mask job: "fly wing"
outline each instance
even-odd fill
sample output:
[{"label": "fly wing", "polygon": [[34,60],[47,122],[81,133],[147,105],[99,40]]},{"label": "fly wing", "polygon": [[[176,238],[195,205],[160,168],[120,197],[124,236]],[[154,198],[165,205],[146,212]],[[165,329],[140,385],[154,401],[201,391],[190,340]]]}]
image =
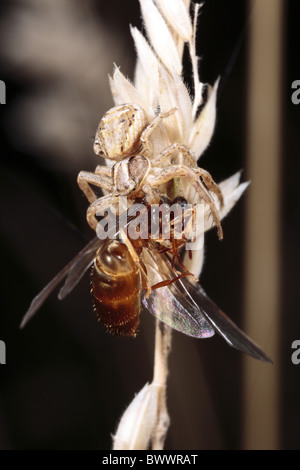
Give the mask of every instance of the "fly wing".
[{"label": "fly wing", "polygon": [[60,290],[58,296],[59,299],[62,300],[71,292],[81,279],[93,263],[95,258],[95,254],[101,243],[98,237],[95,237],[71,262],[70,268],[67,274],[67,278],[63,286]]},{"label": "fly wing", "polygon": [[241,330],[207,295],[202,287],[198,284],[193,284],[185,278],[180,280],[182,285],[186,288],[190,295],[198,306],[203,315],[207,321],[214,329],[229,345],[236,349],[241,351],[254,358],[268,363],[272,363],[272,360],[262,351],[260,347]]},{"label": "fly wing", "polygon": [[66,278],[65,283],[59,292],[58,298],[61,300],[65,298],[74,288],[92,264],[94,260],[96,252],[104,239],[108,238],[114,238],[119,235],[121,230],[129,225],[131,221],[139,210],[144,207],[142,204],[136,204],[119,217],[116,223],[112,222],[109,228],[106,232],[102,231],[102,233],[92,239],[67,265],[52,279],[32,301],[20,324],[20,328],[23,328],[39,309],[48,297],[59,284]]},{"label": "fly wing", "polygon": [[83,276],[87,270],[93,263],[97,249],[100,245],[102,241],[109,238],[112,239],[119,237],[122,230],[127,228],[136,215],[139,210],[145,209],[144,204],[135,204],[122,214],[117,219],[110,213],[111,219],[108,223],[108,230],[106,231],[102,230],[94,240],[90,247],[88,245],[73,261],[72,265],[69,270],[66,281],[59,292],[58,298],[62,300],[71,292]]},{"label": "fly wing", "polygon": [[[48,297],[53,291],[73,269],[74,273],[74,266],[77,266],[78,271],[77,276],[77,282],[73,284],[72,288],[74,288],[76,284],[92,263],[95,256],[95,253],[100,244],[100,240],[96,236],[52,279],[32,301],[29,308],[24,316],[20,325],[22,329],[25,325],[34,315],[39,309]],[[79,268],[80,267],[81,271],[79,273]]]},{"label": "fly wing", "polygon": [[[214,335],[214,328],[205,319],[197,305],[189,295],[184,286],[177,280],[168,286],[160,287],[152,291],[148,298],[145,294],[142,301],[145,308],[154,316],[174,329],[196,338],[206,338]],[[176,274],[169,264],[168,260],[166,256],[151,250],[147,251],[145,259],[147,268],[147,274],[151,280],[151,286],[162,280],[170,280],[175,278]]]},{"label": "fly wing", "polygon": [[[191,283],[186,276],[166,287],[162,287],[155,290],[151,293],[148,299],[145,296],[143,303],[147,310],[162,321],[177,330],[182,332],[187,335],[199,338],[211,337],[215,331],[232,347],[254,358],[265,362],[272,363],[272,360],[262,351],[260,347],[247,336],[207,295],[199,283]],[[164,254],[152,252],[151,250],[150,255],[155,260],[156,268],[150,267],[150,271],[158,270],[159,274],[164,272],[164,279],[174,279],[176,276],[171,266],[170,259]]]}]

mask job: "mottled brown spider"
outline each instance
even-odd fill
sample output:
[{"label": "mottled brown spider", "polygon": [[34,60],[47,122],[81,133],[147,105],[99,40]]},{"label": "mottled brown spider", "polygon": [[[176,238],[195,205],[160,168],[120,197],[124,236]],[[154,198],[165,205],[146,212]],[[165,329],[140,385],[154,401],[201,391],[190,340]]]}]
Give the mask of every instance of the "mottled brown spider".
[{"label": "mottled brown spider", "polygon": [[[88,200],[90,205],[87,211],[87,221],[92,229],[96,230],[98,222],[96,217],[97,213],[103,214],[105,210],[112,206],[118,206],[119,196],[126,196],[130,200],[145,196],[148,204],[157,203],[160,196],[159,187],[176,178],[186,177],[202,199],[209,207],[217,229],[219,238],[223,239],[223,233],[215,201],[210,192],[215,193],[222,207],[223,203],[223,196],[218,186],[207,171],[198,167],[188,148],[183,144],[175,143],[154,155],[151,143],[149,139],[152,132],[161,124],[162,120],[167,118],[176,112],[176,108],[166,112],[160,112],[150,123],[144,110],[137,105],[125,104],[111,109],[102,117],[97,130],[94,145],[94,152],[103,158],[115,161],[112,167],[98,165],[94,172],[81,171],[78,176],[78,184]],[[184,164],[171,164],[171,156],[178,151],[183,157]],[[98,198],[91,186],[96,186],[108,192],[108,195]]]}]

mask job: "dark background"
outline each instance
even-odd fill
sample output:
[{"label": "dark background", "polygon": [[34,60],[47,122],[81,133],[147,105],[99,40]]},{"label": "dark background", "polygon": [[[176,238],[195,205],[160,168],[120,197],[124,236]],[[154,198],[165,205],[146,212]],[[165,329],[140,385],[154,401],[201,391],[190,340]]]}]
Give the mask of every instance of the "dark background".
[{"label": "dark background", "polygon": [[[6,82],[7,103],[0,108],[1,156],[0,202],[1,206],[1,296],[0,339],[6,342],[7,364],[0,367],[0,449],[109,449],[119,417],[136,392],[152,379],[152,363],[154,340],[154,319],[146,314],[142,315],[139,336],[135,339],[115,338],[106,334],[93,315],[88,275],[64,302],[59,302],[53,294],[32,322],[21,332],[18,326],[32,298],[84,245],[93,236],[85,221],[86,201],[77,186],[76,178],[80,169],[92,170],[98,163],[92,151],[92,139],[100,117],[112,105],[107,78],[116,63],[125,75],[133,76],[134,50],[128,25],[142,26],[138,0],[89,1],[83,7],[79,1],[64,1],[60,14],[49,13],[32,0],[28,2],[2,1],[0,8],[0,78]],[[230,348],[218,337],[208,340],[195,340],[175,332],[171,352],[168,402],[171,424],[166,443],[166,449],[239,449],[242,445],[242,355]],[[282,268],[280,291],[281,302],[280,387],[280,449],[299,448],[299,368],[291,363],[291,343],[300,336],[299,307],[299,222],[300,215],[298,133],[300,108],[291,103],[291,83],[300,78],[297,61],[300,45],[298,36],[300,5],[296,0],[286,0],[285,5],[284,65],[283,78],[283,139],[281,194],[282,206],[280,259]],[[213,83],[219,75],[223,76],[218,101],[218,119],[213,141],[200,162],[219,181],[244,168],[247,175],[245,156],[245,124],[246,120],[248,20],[247,2],[243,0],[207,0],[202,10],[198,32],[198,55],[202,56],[200,74],[201,81]],[[219,243],[215,232],[208,233],[206,244],[206,261],[201,280],[210,295],[238,325],[243,323],[244,219],[246,195],[223,223],[225,240]],[[31,52],[26,35],[36,33]],[[42,27],[47,18],[51,18],[50,27]],[[234,53],[238,52],[236,60],[228,67]]]}]

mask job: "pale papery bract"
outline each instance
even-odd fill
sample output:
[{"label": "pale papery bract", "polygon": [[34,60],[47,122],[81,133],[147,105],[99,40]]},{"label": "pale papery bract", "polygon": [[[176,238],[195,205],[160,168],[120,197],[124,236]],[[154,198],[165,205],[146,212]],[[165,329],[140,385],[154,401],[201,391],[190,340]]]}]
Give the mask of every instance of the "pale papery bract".
[{"label": "pale papery bract", "polygon": [[136,395],[124,413],[119,423],[118,428],[113,440],[114,449],[119,450],[142,450],[147,449],[157,417],[156,413],[158,398],[158,388],[153,384],[146,384]]},{"label": "pale papery bract", "polygon": [[[189,148],[196,162],[208,147],[214,132],[216,120],[216,107],[219,78],[213,86],[201,83],[198,74],[198,59],[195,45],[196,27],[200,5],[195,5],[193,20],[189,14],[190,0],[139,0],[147,38],[135,27],[130,27],[137,54],[134,82],[132,82],[123,75],[117,66],[110,80],[110,84],[114,100],[116,105],[129,103],[141,106],[147,114],[149,121],[153,120],[158,111],[165,112],[175,107],[177,112],[163,121],[162,130],[153,132],[150,139],[154,149],[157,153],[171,144],[180,143]],[[121,419],[120,424],[114,437],[114,449],[139,449],[142,441],[146,450],[156,425],[154,418],[158,412],[152,408],[154,394],[156,403],[160,402],[150,385],[146,385],[129,406]],[[213,195],[221,220],[227,215],[248,186],[247,182],[240,184],[240,171],[219,184],[224,200],[224,205],[221,209],[218,199]],[[193,72],[193,96],[189,91],[184,81],[182,66],[183,47],[188,46]],[[191,260],[185,255],[184,263],[188,270],[198,278],[202,269],[204,256],[203,246]],[[201,202],[187,180],[181,186],[182,194],[188,202]],[[204,239],[204,233],[215,225],[210,213],[209,207],[205,205],[203,231],[200,235]],[[165,394],[166,377],[162,379],[161,388]],[[167,360],[167,353],[163,352],[161,361],[165,364]],[[132,423],[137,424],[132,433]],[[135,437],[142,433],[138,441]],[[203,96],[206,89],[206,102]],[[182,161],[178,154],[178,163]]]},{"label": "pale papery bract", "polygon": [[[148,37],[147,38],[135,27],[130,28],[137,54],[135,77],[133,83],[123,75],[117,66],[110,80],[111,90],[116,105],[127,103],[140,105],[146,112],[150,122],[159,108],[162,113],[176,107],[176,112],[163,122],[164,132],[154,132],[151,138],[154,151],[158,152],[174,142],[186,145],[190,150],[197,162],[207,148],[213,135],[216,121],[216,106],[219,78],[213,86],[202,84],[198,79],[198,70],[194,69],[193,78],[193,97],[191,96],[182,76],[182,67],[177,64],[182,55],[181,41],[186,42],[189,49],[192,63],[198,64],[198,58],[195,53],[196,17],[192,20],[188,13],[187,1],[179,0],[171,3],[166,0],[160,0],[155,2],[151,0],[140,0],[141,8]],[[224,207],[220,208],[217,198],[215,202],[219,209],[220,219],[226,216],[247,187],[248,183],[239,184],[240,172],[219,185],[222,191],[224,199]],[[189,201],[198,201],[194,190],[186,181],[182,184],[183,196]],[[214,223],[206,206],[204,227],[205,231],[213,227]],[[203,101],[203,92],[207,88],[207,100],[199,113],[195,115],[195,99],[197,110]],[[198,277],[202,270],[194,259],[193,266],[188,267]],[[197,5],[194,12],[196,16],[201,5]]]}]

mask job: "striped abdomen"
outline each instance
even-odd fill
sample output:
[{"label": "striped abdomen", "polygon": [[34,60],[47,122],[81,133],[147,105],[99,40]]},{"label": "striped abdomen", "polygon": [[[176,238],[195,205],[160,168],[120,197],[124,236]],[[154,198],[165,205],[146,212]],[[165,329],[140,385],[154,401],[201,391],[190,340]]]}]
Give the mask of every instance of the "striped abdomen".
[{"label": "striped abdomen", "polygon": [[92,290],[95,308],[100,321],[104,324],[109,332],[116,335],[135,336],[139,322],[141,281],[140,280],[140,271],[138,266],[134,261],[127,248],[126,245],[117,240],[106,240],[98,250],[96,256],[92,272]]}]

